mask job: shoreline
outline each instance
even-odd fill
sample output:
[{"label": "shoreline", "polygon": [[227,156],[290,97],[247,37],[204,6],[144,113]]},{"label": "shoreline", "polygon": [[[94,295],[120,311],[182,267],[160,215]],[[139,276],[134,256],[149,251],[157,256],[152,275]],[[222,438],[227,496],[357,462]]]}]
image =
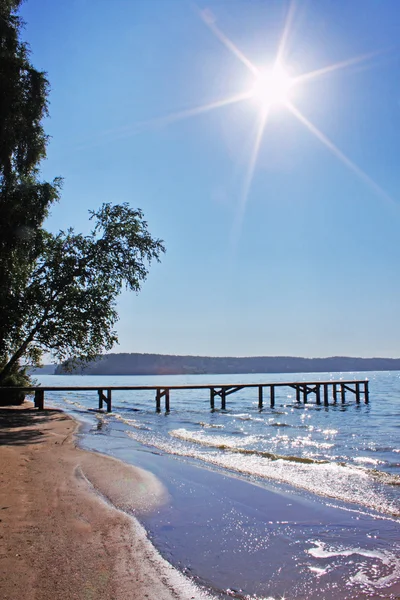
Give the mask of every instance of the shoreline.
[{"label": "shoreline", "polygon": [[165,502],[168,496],[164,487],[153,474],[111,457],[77,448],[74,435],[81,424],[61,410],[49,409],[39,413],[26,402],[20,407],[0,408],[0,465],[0,513],[3,551],[0,555],[0,589],[3,600],[63,599],[102,600],[143,600],[185,600],[210,598],[209,594],[201,590],[186,577],[164,560],[148,539],[145,529],[135,518],[135,514],[147,514]]},{"label": "shoreline", "polygon": [[[339,580],[352,581],[347,563],[359,564],[354,573],[364,574],[370,591],[341,589],[341,597],[355,599],[377,598],[394,599],[400,592],[400,564],[391,553],[370,550],[364,545],[365,535],[373,534],[377,526],[376,519],[327,504],[325,499],[277,485],[260,486],[233,474],[226,474],[138,446],[127,445],[120,429],[109,428],[107,420],[85,431],[86,421],[61,410],[37,411],[23,408],[0,410],[0,424],[4,426],[4,415],[28,416],[31,421],[21,428],[16,422],[8,431],[0,430],[0,444],[8,433],[10,449],[19,451],[19,461],[4,480],[4,451],[0,445],[0,518],[7,515],[10,505],[4,511],[4,481],[11,491],[17,480],[20,486],[16,504],[22,495],[24,514],[11,520],[11,535],[14,539],[14,549],[8,550],[10,536],[3,538],[10,562],[0,553],[0,573],[11,572],[17,585],[3,593],[4,600],[24,600],[74,598],[85,600],[143,600],[196,600],[214,597],[259,598],[318,598],[337,600]],[[389,595],[372,595],[368,577],[374,561],[387,561],[389,581],[381,583]],[[384,549],[391,538],[398,549],[398,527],[380,522],[380,534],[386,538]],[[0,575],[0,591],[10,582]],[[136,495],[132,496],[132,477],[136,484]],[[44,515],[36,506],[45,508]],[[25,549],[20,551],[17,540]]]},{"label": "shoreline", "polygon": [[[252,481],[233,472],[219,470],[190,458],[175,456],[125,438],[125,424],[97,414],[100,421],[83,431],[79,443],[82,447],[110,454],[129,464],[139,465],[157,476],[169,489],[171,501],[159,511],[141,519],[154,545],[167,560],[181,571],[190,573],[207,588],[224,597],[246,598],[306,598],[335,600],[339,597],[355,600],[368,598],[394,600],[400,593],[400,547],[398,543],[398,521],[363,512],[359,506],[336,501],[278,482]],[[379,541],[375,542],[377,527],[380,531]]]}]

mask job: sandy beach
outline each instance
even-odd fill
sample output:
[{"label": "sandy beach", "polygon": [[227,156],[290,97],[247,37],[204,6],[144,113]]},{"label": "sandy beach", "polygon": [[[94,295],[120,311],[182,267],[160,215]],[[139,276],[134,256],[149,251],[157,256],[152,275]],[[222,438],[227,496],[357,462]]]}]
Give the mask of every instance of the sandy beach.
[{"label": "sandy beach", "polygon": [[74,432],[79,425],[60,410],[35,411],[29,403],[25,403],[21,408],[0,408],[0,595],[4,600],[63,599],[102,600],[137,599],[162,600],[204,598],[208,597],[162,558],[148,540],[144,529],[132,515],[152,510],[166,500],[167,492],[152,474],[103,455],[78,449],[74,442]]}]

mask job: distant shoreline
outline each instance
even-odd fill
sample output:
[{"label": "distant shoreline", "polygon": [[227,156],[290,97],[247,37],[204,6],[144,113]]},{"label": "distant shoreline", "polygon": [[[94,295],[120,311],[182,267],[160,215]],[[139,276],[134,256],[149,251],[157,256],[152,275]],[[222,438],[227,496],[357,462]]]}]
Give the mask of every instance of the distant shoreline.
[{"label": "distant shoreline", "polygon": [[79,365],[71,369],[66,365],[48,365],[32,371],[32,374],[47,374],[66,375],[70,374],[95,375],[185,375],[242,374],[302,373],[325,372],[395,371],[400,370],[400,358],[378,358],[342,357],[310,358],[283,356],[241,357],[220,357],[127,353],[114,353],[105,355],[97,360],[86,365]]}]

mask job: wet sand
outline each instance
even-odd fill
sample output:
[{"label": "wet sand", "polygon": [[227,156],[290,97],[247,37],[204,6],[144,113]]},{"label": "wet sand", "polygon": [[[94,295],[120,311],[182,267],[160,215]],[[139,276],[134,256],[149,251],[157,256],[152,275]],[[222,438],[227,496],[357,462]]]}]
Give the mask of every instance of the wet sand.
[{"label": "wet sand", "polygon": [[149,541],[143,528],[131,514],[146,514],[167,501],[168,495],[162,484],[152,474],[109,457],[79,449],[75,445],[73,436],[78,424],[64,413],[57,410],[36,411],[28,402],[21,408],[0,408],[0,595],[3,600],[57,600],[63,598],[85,600],[168,600],[205,599],[209,596],[196,587],[160,556]]}]

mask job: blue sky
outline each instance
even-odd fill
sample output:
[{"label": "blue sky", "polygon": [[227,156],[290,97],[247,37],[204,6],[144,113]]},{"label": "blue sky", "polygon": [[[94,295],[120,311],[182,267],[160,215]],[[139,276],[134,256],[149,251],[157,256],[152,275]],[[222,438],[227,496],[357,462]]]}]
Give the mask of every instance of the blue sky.
[{"label": "blue sky", "polygon": [[[119,301],[119,351],[209,355],[400,356],[400,185],[400,3],[396,0],[300,0],[291,3],[281,0],[167,0],[27,0],[22,11],[35,67],[46,70],[51,84],[50,115],[45,130],[52,136],[43,170],[44,178],[65,177],[63,196],[46,224],[53,231],[70,226],[88,232],[88,210],[97,208],[103,201],[128,202],[143,209],[152,234],[165,240],[167,252],[159,266],[154,264],[139,296],[125,293]],[[258,77],[248,64],[253,65],[261,74],[273,68],[285,24],[290,24],[281,63],[290,83],[302,75],[361,56],[365,59],[297,83],[269,108],[253,173],[249,167],[266,104],[265,97],[251,97],[185,119],[183,112],[253,90]],[[248,59],[239,59],[228,40]]]}]

